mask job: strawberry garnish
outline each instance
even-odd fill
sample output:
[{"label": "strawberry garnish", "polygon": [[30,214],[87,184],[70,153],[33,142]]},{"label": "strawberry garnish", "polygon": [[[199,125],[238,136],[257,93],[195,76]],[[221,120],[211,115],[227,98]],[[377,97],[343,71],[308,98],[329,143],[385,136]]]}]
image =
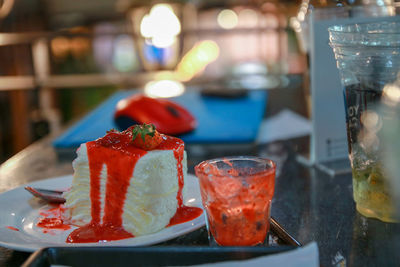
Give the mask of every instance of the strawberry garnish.
[{"label": "strawberry garnish", "polygon": [[151,150],[157,147],[162,141],[162,137],[160,133],[158,132],[153,124],[145,124],[141,125],[136,125],[131,128],[132,134],[132,139],[131,143],[135,146],[145,150]]}]

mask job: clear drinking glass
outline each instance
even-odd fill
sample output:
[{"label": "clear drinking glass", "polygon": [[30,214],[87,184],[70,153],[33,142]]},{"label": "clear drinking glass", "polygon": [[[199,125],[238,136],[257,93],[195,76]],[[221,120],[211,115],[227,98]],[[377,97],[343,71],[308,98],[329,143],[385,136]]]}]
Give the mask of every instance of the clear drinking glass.
[{"label": "clear drinking glass", "polygon": [[227,246],[252,246],[264,243],[269,229],[270,210],[271,202],[274,193],[275,175],[276,164],[269,159],[247,156],[240,157],[232,157],[213,159],[201,162],[195,168],[195,172],[199,180],[202,202],[207,214],[207,227],[211,244],[215,241],[218,245]]},{"label": "clear drinking glass", "polygon": [[363,216],[377,218],[386,222],[398,221],[389,188],[386,172],[383,167],[382,156],[382,141],[379,137],[383,122],[378,110],[378,104],[380,103],[384,86],[395,81],[400,67],[400,22],[380,21],[382,22],[346,25],[337,25],[329,28],[330,44],[333,49],[341,77],[341,82],[343,87],[344,101],[345,106],[349,156],[352,168],[353,180],[353,194],[357,209]]}]

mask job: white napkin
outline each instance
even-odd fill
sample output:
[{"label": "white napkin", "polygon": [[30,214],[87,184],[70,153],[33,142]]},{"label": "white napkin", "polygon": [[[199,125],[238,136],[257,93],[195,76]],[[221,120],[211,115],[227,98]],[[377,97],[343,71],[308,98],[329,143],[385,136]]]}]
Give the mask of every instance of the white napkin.
[{"label": "white napkin", "polygon": [[257,138],[257,143],[267,143],[279,140],[284,140],[299,137],[305,136],[310,134],[312,129],[312,125],[309,120],[292,111],[288,109],[286,109],[273,116],[263,121],[260,126]]},{"label": "white napkin", "polygon": [[245,267],[249,266],[254,267],[277,266],[294,267],[319,267],[319,258],[318,247],[316,242],[312,242],[307,245],[290,251],[271,255],[263,256],[251,259],[238,261],[227,261],[216,263],[210,263],[206,264],[194,265],[192,266],[201,267],[207,266],[214,267],[229,267],[233,266],[238,267]]}]

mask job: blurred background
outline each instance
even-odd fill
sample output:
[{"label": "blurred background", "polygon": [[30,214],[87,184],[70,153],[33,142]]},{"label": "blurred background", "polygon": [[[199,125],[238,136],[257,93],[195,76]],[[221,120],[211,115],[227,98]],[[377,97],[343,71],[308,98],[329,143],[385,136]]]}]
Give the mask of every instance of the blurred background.
[{"label": "blurred background", "polygon": [[[148,94],[160,97],[169,97],[182,94],[187,86],[202,86],[213,90],[252,89],[283,90],[293,76],[303,78],[307,73],[307,52],[301,45],[295,31],[303,16],[299,10],[309,10],[310,1],[292,0],[279,1],[275,0],[222,1],[218,0],[186,1],[91,0],[82,1],[66,0],[0,0],[0,163],[4,161],[36,140],[48,135],[57,133],[84,115],[116,91],[135,88],[143,90]],[[318,5],[329,5],[328,1],[314,1]],[[306,89],[307,79],[300,79]]]}]

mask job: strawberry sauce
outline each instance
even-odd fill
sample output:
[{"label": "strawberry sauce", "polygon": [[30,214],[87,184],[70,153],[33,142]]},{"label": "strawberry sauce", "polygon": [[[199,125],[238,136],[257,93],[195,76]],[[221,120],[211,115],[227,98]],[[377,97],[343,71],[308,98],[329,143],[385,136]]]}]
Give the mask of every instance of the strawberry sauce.
[{"label": "strawberry sauce", "polygon": [[175,214],[170,220],[169,225],[168,223],[167,227],[170,226],[186,222],[192,220],[196,218],[202,214],[202,209],[201,209],[197,207],[191,207],[185,206],[181,205],[183,206],[179,206]]},{"label": "strawberry sauce", "polygon": [[71,228],[70,225],[64,223],[62,218],[62,214],[65,210],[65,209],[64,205],[58,205],[56,206],[52,205],[52,208],[49,209],[44,211],[41,211],[40,214],[42,217],[37,224],[38,227],[44,228],[43,232],[46,233],[51,229],[64,230],[68,230]]},{"label": "strawberry sauce", "polygon": [[[123,229],[123,223],[122,216],[124,204],[131,177],[137,161],[148,152],[131,144],[132,136],[131,131],[127,130],[123,132],[109,132],[106,136],[91,142],[87,142],[87,149],[90,172],[90,185],[91,213],[92,219],[90,223],[75,230],[68,236],[66,242],[71,243],[78,243],[97,242],[117,240],[133,237],[132,234]],[[163,135],[162,141],[156,150],[173,150],[177,162],[179,189],[177,194],[178,208],[176,213],[171,220],[168,226],[185,222],[193,219],[199,216],[203,211],[199,208],[183,206],[182,192],[184,181],[182,162],[184,154],[184,144],[182,140],[172,137]],[[104,164],[107,166],[107,182],[105,186],[104,214],[101,218],[100,185],[100,174]]]},{"label": "strawberry sauce", "polygon": [[177,195],[178,207],[176,214],[170,219],[168,226],[171,226],[177,224],[183,223],[191,220],[201,215],[202,209],[195,207],[187,207],[183,205],[183,197],[182,192],[184,185],[184,178],[182,162],[183,160],[184,150],[183,141],[177,150],[174,150],[174,155],[177,161],[178,181],[179,187]]},{"label": "strawberry sauce", "polygon": [[38,222],[37,226],[44,228],[51,229],[55,229],[66,230],[70,229],[70,226],[66,224],[64,224],[63,220],[60,218],[43,218]]}]

